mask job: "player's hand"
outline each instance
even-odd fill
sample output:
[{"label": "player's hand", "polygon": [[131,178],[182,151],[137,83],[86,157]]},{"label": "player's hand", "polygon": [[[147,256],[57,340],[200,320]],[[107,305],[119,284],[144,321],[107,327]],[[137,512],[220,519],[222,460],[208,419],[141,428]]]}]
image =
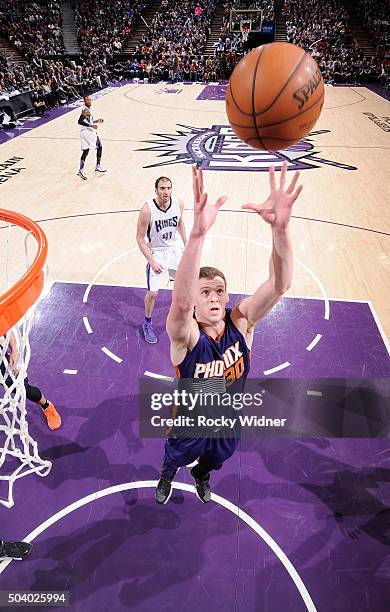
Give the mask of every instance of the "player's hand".
[{"label": "player's hand", "polygon": [[154,273],[158,274],[162,273],[164,269],[161,264],[157,262],[154,260],[153,259],[150,263],[150,267],[151,267]]},{"label": "player's hand", "polygon": [[95,123],[104,123],[104,119],[100,118],[102,119],[99,119],[95,120]]},{"label": "player's hand", "polygon": [[218,212],[227,199],[227,197],[223,196],[219,198],[214,205],[209,203],[207,193],[204,193],[203,176],[202,170],[192,166],[194,205],[194,220],[191,234],[198,236],[204,236],[214,223]]},{"label": "player's hand", "polygon": [[284,161],[282,167],[280,177],[280,185],[277,189],[275,174],[275,170],[272,165],[269,170],[269,179],[271,192],[268,198],[264,203],[260,204],[249,203],[242,205],[241,209],[251,210],[257,213],[268,223],[275,229],[285,229],[288,225],[291,216],[292,206],[302,191],[303,185],[296,187],[300,172],[296,171],[289,186],[286,188],[287,161]]},{"label": "player's hand", "polygon": [[17,377],[19,373],[19,368],[17,367],[18,355],[16,355],[12,353],[10,353],[7,358],[9,366],[14,376]]}]

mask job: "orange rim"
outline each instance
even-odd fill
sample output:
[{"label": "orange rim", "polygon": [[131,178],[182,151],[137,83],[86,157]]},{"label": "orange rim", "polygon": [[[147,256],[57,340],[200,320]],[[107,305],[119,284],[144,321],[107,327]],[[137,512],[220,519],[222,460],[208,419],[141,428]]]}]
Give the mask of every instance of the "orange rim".
[{"label": "orange rim", "polygon": [[47,257],[48,247],[46,235],[40,227],[33,221],[24,215],[11,211],[0,208],[0,220],[16,225],[25,229],[33,234],[38,244],[38,250],[35,258],[33,262],[22,278],[9,289],[4,294],[0,296],[0,335],[3,335],[19,321],[36,301],[42,292],[44,281],[43,267]]}]

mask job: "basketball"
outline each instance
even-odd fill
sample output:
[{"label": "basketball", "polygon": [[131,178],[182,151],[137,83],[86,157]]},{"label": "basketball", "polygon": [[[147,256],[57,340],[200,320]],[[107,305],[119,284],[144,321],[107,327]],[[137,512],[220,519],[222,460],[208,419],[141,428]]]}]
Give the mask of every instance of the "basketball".
[{"label": "basketball", "polygon": [[234,70],[228,83],[226,95],[226,110],[230,125],[238,138],[257,149],[275,151],[288,148],[302,139],[310,132],[316,123],[323,107],[324,97],[324,85],[321,73],[314,59],[303,49],[295,45],[283,42],[269,43],[254,49],[243,57]]}]

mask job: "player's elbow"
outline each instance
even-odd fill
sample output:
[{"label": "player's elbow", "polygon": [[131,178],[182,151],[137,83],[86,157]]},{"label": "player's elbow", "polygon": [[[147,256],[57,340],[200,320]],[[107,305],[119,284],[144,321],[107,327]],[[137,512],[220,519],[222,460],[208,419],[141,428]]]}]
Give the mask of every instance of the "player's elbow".
[{"label": "player's elbow", "polygon": [[291,288],[291,281],[282,281],[276,282],[275,281],[274,288],[275,297],[280,298]]}]

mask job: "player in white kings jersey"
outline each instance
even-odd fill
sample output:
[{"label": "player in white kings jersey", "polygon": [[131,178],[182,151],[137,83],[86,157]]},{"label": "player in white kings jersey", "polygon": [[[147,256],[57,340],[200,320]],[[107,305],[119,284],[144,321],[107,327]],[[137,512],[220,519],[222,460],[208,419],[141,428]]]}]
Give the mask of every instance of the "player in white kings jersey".
[{"label": "player in white kings jersey", "polygon": [[183,246],[179,239],[179,235],[185,247],[187,241],[185,228],[182,216],[184,208],[183,200],[172,196],[172,181],[166,177],[159,177],[155,182],[155,197],[149,198],[142,208],[138,219],[136,239],[139,247],[147,261],[146,271],[148,291],[145,296],[145,320],[143,324],[143,330],[145,341],[152,344],[157,342],[157,337],[152,326],[152,315],[158,291],[162,284],[164,270],[168,271],[170,279],[174,280],[176,271],[181,257]]}]

